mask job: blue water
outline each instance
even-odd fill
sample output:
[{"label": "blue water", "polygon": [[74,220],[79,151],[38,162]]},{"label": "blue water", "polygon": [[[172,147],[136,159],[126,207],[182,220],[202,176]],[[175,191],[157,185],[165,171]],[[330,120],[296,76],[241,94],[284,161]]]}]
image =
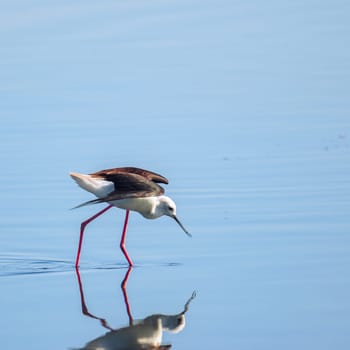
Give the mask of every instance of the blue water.
[{"label": "blue water", "polygon": [[[94,340],[113,341],[107,349],[122,347],[121,334],[137,334],[151,323],[170,322],[165,316],[178,316],[195,290],[196,296],[187,307],[184,328],[176,334],[163,329],[161,344],[177,349],[348,349],[350,345],[348,326],[350,322],[350,101],[349,5],[342,1],[272,1],[268,2],[210,1],[127,2],[55,1],[49,3],[19,0],[3,2],[0,17],[0,126],[0,216],[0,311],[0,337],[3,349],[68,349],[93,348]],[[188,238],[172,219],[161,218],[152,222],[134,213],[130,217],[126,247],[137,266],[129,272],[128,283],[121,288],[128,270],[118,246],[124,218],[123,211],[113,209],[88,226],[81,257],[80,284],[74,266],[80,223],[103,207],[92,206],[74,210],[69,209],[93,197],[77,187],[68,176],[69,171],[87,172],[127,165],[153,170],[168,178],[167,192],[177,203],[178,216],[194,238]],[[86,309],[82,308],[81,289]]]}]

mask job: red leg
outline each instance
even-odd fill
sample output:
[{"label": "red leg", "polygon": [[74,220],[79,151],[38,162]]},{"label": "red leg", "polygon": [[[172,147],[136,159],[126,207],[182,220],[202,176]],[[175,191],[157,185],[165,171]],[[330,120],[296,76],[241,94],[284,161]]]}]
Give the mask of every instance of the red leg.
[{"label": "red leg", "polygon": [[126,215],[123,230],[121,239],[120,243],[120,247],[124,255],[128,262],[130,267],[133,266],[133,263],[127,252],[125,245],[125,241],[127,228],[129,215],[129,210],[126,210]]},{"label": "red leg", "polygon": [[83,239],[84,231],[86,226],[92,221],[104,213],[113,206],[111,205],[108,206],[94,215],[88,219],[81,223],[80,233],[80,237],[79,242],[77,254],[75,265],[76,269],[79,265],[80,257]]}]

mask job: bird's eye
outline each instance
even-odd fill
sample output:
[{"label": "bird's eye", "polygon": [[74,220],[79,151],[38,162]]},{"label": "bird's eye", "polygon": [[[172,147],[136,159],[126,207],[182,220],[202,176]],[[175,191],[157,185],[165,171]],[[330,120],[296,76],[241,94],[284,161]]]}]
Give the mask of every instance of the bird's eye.
[{"label": "bird's eye", "polygon": [[171,211],[175,210],[174,209],[173,207],[169,206],[168,205],[168,210]]}]

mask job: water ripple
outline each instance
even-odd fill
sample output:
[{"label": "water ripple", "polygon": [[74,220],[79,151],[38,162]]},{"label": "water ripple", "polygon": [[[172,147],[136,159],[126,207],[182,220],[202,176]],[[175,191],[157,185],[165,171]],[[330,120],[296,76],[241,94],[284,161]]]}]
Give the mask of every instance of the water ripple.
[{"label": "water ripple", "polygon": [[[39,257],[37,258],[30,256],[14,254],[2,254],[0,257],[0,277],[9,276],[28,275],[37,274],[52,273],[73,272],[75,269],[73,261]],[[128,269],[128,264],[103,263],[97,264],[92,263],[90,264],[85,264],[78,269],[83,270],[98,270],[121,269]],[[134,266],[135,268],[144,267],[164,266],[165,267],[180,266],[183,264],[176,262],[165,262],[161,263],[146,263]]]},{"label": "water ripple", "polygon": [[53,273],[71,271],[74,265],[71,261],[46,258],[39,258],[37,259],[30,257],[20,255],[10,256],[6,256],[2,255],[0,258],[0,277],[5,276],[27,275],[32,274]]}]

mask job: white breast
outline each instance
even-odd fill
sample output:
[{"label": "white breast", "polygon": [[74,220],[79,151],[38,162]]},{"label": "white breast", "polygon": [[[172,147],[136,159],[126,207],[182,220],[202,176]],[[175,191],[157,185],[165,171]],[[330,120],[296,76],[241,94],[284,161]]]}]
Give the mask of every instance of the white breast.
[{"label": "white breast", "polygon": [[128,198],[120,200],[116,200],[109,203],[119,208],[125,209],[128,210],[136,211],[138,212],[146,218],[151,219],[152,219],[156,218],[155,213],[155,208],[157,201],[158,203],[157,197],[145,197],[141,198]]}]

